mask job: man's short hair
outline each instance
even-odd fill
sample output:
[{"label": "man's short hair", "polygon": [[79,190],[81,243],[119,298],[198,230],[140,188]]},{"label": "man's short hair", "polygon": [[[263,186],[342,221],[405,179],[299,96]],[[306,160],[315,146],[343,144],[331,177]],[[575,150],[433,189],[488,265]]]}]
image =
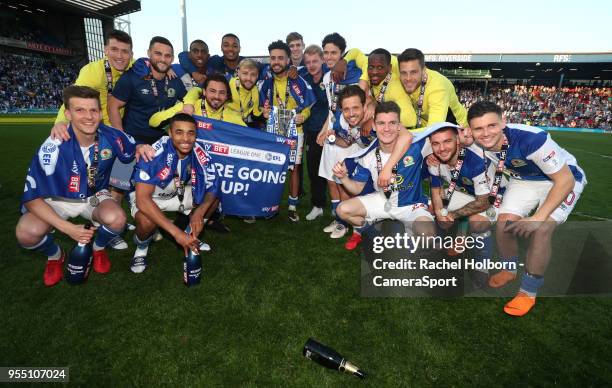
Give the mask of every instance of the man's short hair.
[{"label": "man's short hair", "polygon": [[223,39],[228,38],[228,37],[233,38],[240,44],[240,40],[237,35],[236,35],[232,33],[227,33],[221,37],[223,42]]},{"label": "man's short hair", "polygon": [[230,88],[229,82],[226,78],[224,74],[218,73],[214,73],[206,78],[203,85],[203,89],[206,90],[210,82],[214,81],[222,83],[225,85],[227,92],[227,102],[232,101],[231,89]]},{"label": "man's short hair", "polygon": [[240,69],[247,68],[251,69],[255,69],[259,71],[259,69],[258,65],[256,61],[250,58],[246,58],[239,62],[238,68]]},{"label": "man's short hair", "polygon": [[297,32],[292,32],[288,34],[285,41],[288,46],[292,41],[300,40],[303,44],[303,36]]},{"label": "man's short hair", "polygon": [[401,114],[401,110],[397,103],[393,101],[385,101],[378,104],[375,109],[375,118],[378,114],[385,113],[396,113],[400,118]]},{"label": "man's short hair", "polygon": [[423,68],[425,64],[425,60],[424,55],[419,49],[413,48],[409,48],[405,50],[398,56],[398,63],[406,62],[414,60],[418,60],[420,67]]},{"label": "man's short hair", "polygon": [[348,85],[341,91],[338,97],[338,106],[342,107],[342,103],[344,99],[355,96],[359,97],[360,101],[361,101],[362,105],[365,104],[366,99],[366,95],[364,91],[357,85]]},{"label": "man's short hair", "polygon": [[197,124],[195,119],[190,115],[182,112],[180,112],[171,117],[169,121],[169,127],[171,128],[174,122],[187,122],[192,123],[197,129]]},{"label": "man's short hair", "polygon": [[495,103],[490,101],[480,101],[473,104],[469,109],[467,115],[468,122],[475,118],[481,117],[488,113],[495,113],[501,118],[503,113],[502,108]]},{"label": "man's short hair", "polygon": [[322,47],[325,47],[325,45],[331,43],[338,47],[343,54],[346,49],[346,40],[339,34],[335,32],[334,33],[326,35],[323,40],[322,43]]},{"label": "man's short hair", "polygon": [[171,42],[166,38],[161,36],[154,36],[150,41],[149,45],[149,49],[151,49],[155,43],[160,43],[171,47],[173,51],[173,46]]},{"label": "man's short hair", "polygon": [[106,45],[110,44],[110,39],[114,39],[118,41],[127,44],[129,44],[131,48],[133,45],[132,39],[130,35],[123,31],[114,29],[110,31],[109,32],[106,37],[105,44]]},{"label": "man's short hair", "polygon": [[278,40],[273,42],[268,46],[268,50],[270,54],[272,50],[277,49],[284,50],[289,58],[290,54],[290,49],[288,45],[284,42],[280,40]]},{"label": "man's short hair", "polygon": [[370,53],[369,56],[376,55],[380,55],[384,57],[385,59],[386,64],[389,65],[391,64],[391,53],[387,50],[383,48],[377,48]]},{"label": "man's short hair", "polygon": [[195,44],[201,44],[205,47],[206,51],[209,51],[209,47],[208,47],[207,43],[200,39],[193,40],[190,44],[189,48],[191,49],[191,46]]},{"label": "man's short hair", "polygon": [[98,102],[98,106],[101,107],[100,100],[100,93],[96,90],[90,87],[86,86],[73,85],[68,86],[64,88],[63,93],[63,102],[66,110],[70,108],[70,98],[79,98],[94,99]]},{"label": "man's short hair", "polygon": [[317,54],[318,55],[322,58],[323,56],[323,52],[321,47],[315,44],[314,44],[307,46],[304,51],[304,54],[313,55]]}]

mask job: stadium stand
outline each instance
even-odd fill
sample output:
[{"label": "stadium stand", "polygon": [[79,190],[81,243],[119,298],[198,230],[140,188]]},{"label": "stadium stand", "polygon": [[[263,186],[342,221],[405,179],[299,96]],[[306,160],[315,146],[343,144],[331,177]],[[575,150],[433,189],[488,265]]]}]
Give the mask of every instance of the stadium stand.
[{"label": "stadium stand", "polygon": [[540,126],[549,126],[575,128],[599,128],[610,132],[612,124],[611,102],[612,98],[612,88],[599,88],[580,86],[558,88],[554,86],[522,85],[489,85],[486,95],[480,88],[463,88],[459,90],[459,96],[462,103],[468,107],[475,102],[486,99],[496,102],[505,110],[506,117],[509,122]]},{"label": "stadium stand", "polygon": [[25,55],[4,52],[0,52],[1,57],[0,64],[0,112],[5,113],[19,112],[23,110],[51,110],[56,109],[61,105],[63,88],[71,83],[76,79],[78,72],[78,65],[68,64],[53,61],[50,57],[29,53]]}]

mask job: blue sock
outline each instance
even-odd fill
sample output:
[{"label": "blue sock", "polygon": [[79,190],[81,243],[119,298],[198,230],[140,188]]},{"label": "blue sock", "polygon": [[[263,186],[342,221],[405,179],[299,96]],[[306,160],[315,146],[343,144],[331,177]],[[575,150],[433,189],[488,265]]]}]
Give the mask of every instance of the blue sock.
[{"label": "blue sock", "polygon": [[295,197],[290,196],[289,195],[288,200],[289,209],[294,211],[299,203],[299,197]]},{"label": "blue sock", "polygon": [[98,228],[96,237],[94,241],[93,248],[95,250],[99,250],[104,249],[109,242],[114,238],[123,232],[123,230],[119,231],[114,231],[107,226],[104,225]]},{"label": "blue sock", "polygon": [[30,247],[22,246],[26,249],[30,250],[34,250],[44,253],[48,258],[55,259],[59,259],[60,248],[54,241],[53,233],[48,233],[39,243]]},{"label": "blue sock", "polygon": [[532,297],[536,296],[539,288],[541,287],[544,281],[544,276],[537,275],[531,274],[526,271],[522,276],[520,290],[521,291]]},{"label": "blue sock", "polygon": [[340,200],[331,200],[331,205],[332,213],[333,217],[336,217],[336,209],[338,205],[340,202]]},{"label": "blue sock", "polygon": [[480,246],[479,242],[482,241],[482,248],[476,250],[475,258],[477,262],[483,262],[486,260],[492,260],[492,253],[493,247],[491,234],[490,230],[482,233],[473,233],[470,235],[476,239],[476,244]]}]

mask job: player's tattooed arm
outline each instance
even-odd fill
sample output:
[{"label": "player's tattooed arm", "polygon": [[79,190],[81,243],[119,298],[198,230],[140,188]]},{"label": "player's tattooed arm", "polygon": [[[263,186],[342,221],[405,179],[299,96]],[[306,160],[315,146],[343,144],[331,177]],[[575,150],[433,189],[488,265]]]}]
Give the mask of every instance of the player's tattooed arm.
[{"label": "player's tattooed arm", "polygon": [[465,217],[485,211],[489,206],[488,198],[488,194],[484,195],[476,196],[475,200],[470,202],[461,208],[456,210],[449,213],[452,217],[454,219]]}]

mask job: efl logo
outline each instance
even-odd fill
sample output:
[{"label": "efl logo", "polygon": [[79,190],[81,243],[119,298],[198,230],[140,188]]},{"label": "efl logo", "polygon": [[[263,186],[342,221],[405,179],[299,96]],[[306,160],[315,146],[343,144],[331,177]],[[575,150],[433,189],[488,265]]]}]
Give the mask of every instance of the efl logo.
[{"label": "efl logo", "polygon": [[213,125],[210,123],[201,121],[197,121],[197,128],[205,130],[211,130],[213,129]]},{"label": "efl logo", "polygon": [[70,178],[69,185],[69,192],[79,192],[80,184],[80,176],[76,175],[72,175]]},{"label": "efl logo", "polygon": [[157,175],[162,181],[166,179],[169,175],[170,171],[170,168],[167,166],[160,170],[159,173]]},{"label": "efl logo", "polygon": [[208,158],[204,150],[199,147],[198,147],[194,150],[196,151],[196,155],[200,164],[203,166],[205,166],[208,160]]}]

